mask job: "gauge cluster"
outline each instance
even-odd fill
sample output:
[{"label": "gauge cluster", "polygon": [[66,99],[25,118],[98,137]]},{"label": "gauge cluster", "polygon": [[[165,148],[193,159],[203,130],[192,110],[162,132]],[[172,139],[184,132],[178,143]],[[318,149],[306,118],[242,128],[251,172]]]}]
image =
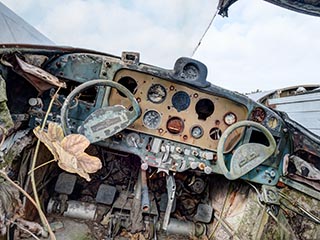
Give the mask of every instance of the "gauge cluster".
[{"label": "gauge cluster", "polygon": [[281,127],[281,125],[278,119],[275,115],[269,114],[268,115],[264,109],[260,107],[255,107],[251,112],[249,116],[249,119],[252,121],[260,123],[264,125],[271,131],[273,135],[278,136],[279,136]]},{"label": "gauge cluster", "polygon": [[[118,82],[130,90],[138,101],[142,111],[141,117],[134,122],[128,129],[158,137],[203,148],[209,150],[216,150],[218,142],[223,132],[231,125],[248,117],[248,111],[246,107],[228,99],[200,91],[199,88],[195,88],[153,76],[148,74],[125,69],[117,73],[114,80]],[[109,99],[109,104],[112,105],[120,104],[130,109],[130,101],[116,90],[112,90]],[[230,151],[237,143],[241,137],[243,131],[239,130],[232,133],[226,145],[226,152]],[[195,69],[191,67],[184,70],[190,79],[193,76]]]}]

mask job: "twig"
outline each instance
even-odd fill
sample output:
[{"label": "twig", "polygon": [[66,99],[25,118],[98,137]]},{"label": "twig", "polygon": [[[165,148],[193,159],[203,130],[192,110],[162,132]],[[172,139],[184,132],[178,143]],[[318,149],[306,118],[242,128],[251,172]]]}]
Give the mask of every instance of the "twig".
[{"label": "twig", "polygon": [[[36,203],[28,193],[24,190],[17,184],[8,177],[6,173],[2,170],[0,170],[0,175],[1,175],[10,183],[15,187],[25,196],[29,199],[29,200],[36,208],[37,209],[40,216],[41,218],[42,216],[45,222],[45,225],[48,225],[49,227],[49,224],[40,206],[39,207]],[[56,239],[51,229],[50,227],[51,233],[48,231],[50,235],[51,239]],[[53,235],[53,237],[51,236]],[[52,232],[52,235],[51,234]]]},{"label": "twig", "polygon": [[[32,162],[31,169],[31,175],[30,173],[32,188],[34,195],[35,201],[38,207],[41,208],[41,206],[37,191],[36,183],[35,180],[34,171],[38,155],[40,144],[40,139],[38,139],[35,150]],[[52,98],[49,105],[41,127],[41,130],[44,130],[45,125],[52,107],[56,97],[60,89],[60,86],[58,89],[52,97]],[[40,218],[43,225],[46,226],[52,240],[54,240],[56,239],[49,224],[46,220],[45,216],[41,216],[40,214]]]},{"label": "twig", "polygon": [[5,219],[12,224],[16,225],[17,227],[24,231],[28,233],[34,238],[37,240],[40,240],[37,236],[30,231],[19,224],[8,219]]},{"label": "twig", "polygon": [[52,162],[55,162],[56,160],[57,159],[53,159],[51,160],[46,162],[42,164],[41,164],[34,168],[29,171],[28,174],[29,175],[34,171]]}]

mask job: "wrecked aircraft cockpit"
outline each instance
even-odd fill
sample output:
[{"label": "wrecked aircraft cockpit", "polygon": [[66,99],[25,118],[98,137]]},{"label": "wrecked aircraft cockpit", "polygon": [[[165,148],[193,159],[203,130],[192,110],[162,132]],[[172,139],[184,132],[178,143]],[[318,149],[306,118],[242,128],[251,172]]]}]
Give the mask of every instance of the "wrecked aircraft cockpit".
[{"label": "wrecked aircraft cockpit", "polygon": [[[275,111],[240,94],[226,90],[207,82],[207,68],[203,63],[189,58],[179,58],[171,71],[139,62],[139,54],[132,52],[124,52],[121,58],[98,52],[73,48],[6,45],[0,48],[1,100],[1,161],[2,191],[8,194],[1,194],[1,234],[7,234],[8,239],[42,238],[49,232],[51,239],[228,239],[268,239],[279,238],[302,239],[319,238],[319,203],[320,139],[282,113]],[[10,178],[25,191],[20,197]]]}]

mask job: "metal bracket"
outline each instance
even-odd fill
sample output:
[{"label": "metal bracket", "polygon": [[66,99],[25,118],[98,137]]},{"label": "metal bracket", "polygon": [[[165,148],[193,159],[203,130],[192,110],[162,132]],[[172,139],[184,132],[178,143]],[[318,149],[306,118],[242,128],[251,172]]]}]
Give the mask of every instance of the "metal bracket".
[{"label": "metal bracket", "polygon": [[279,195],[278,190],[277,188],[272,186],[262,185],[262,189],[261,187],[262,192],[259,197],[260,197],[261,202],[268,204],[273,204],[278,205],[280,204],[279,199]]},{"label": "metal bracket", "polygon": [[170,216],[172,208],[174,202],[176,189],[176,185],[175,180],[173,175],[168,175],[166,180],[168,197],[168,201],[166,210],[163,222],[162,228],[163,230],[167,230],[168,224],[169,224]]}]

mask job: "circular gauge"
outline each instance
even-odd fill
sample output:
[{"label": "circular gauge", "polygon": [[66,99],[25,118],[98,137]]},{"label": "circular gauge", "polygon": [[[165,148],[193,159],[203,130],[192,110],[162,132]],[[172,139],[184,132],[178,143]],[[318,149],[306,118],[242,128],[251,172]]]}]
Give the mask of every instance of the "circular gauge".
[{"label": "circular gauge", "polygon": [[251,120],[256,122],[260,123],[265,119],[266,115],[265,111],[263,111],[265,110],[259,107],[258,107],[254,109],[251,114]]},{"label": "circular gauge", "polygon": [[216,128],[212,128],[209,133],[209,134],[211,138],[211,139],[215,140],[219,140],[222,134],[222,131],[218,128],[214,127]]},{"label": "circular gauge", "polygon": [[194,125],[191,129],[191,136],[196,139],[198,139],[202,137],[203,135],[203,130],[201,126],[197,125],[195,127]]},{"label": "circular gauge", "polygon": [[190,81],[196,80],[199,76],[199,69],[194,64],[188,63],[190,64],[186,64],[183,69],[183,75],[186,80],[192,80]]},{"label": "circular gauge", "polygon": [[190,104],[190,97],[186,92],[182,91],[179,91],[175,93],[172,98],[172,103],[174,107],[179,112],[184,110],[188,108]]},{"label": "circular gauge", "polygon": [[[137,90],[137,86],[138,86],[136,81],[132,78],[127,76],[126,77],[122,77],[118,82],[119,83],[125,87],[133,94],[135,94]],[[117,90],[119,94],[120,96],[121,94],[121,96],[126,98],[126,97],[121,91]]]},{"label": "circular gauge", "polygon": [[267,124],[269,128],[274,129],[278,126],[278,119],[274,117],[270,117],[272,118],[269,118]]},{"label": "circular gauge", "polygon": [[144,114],[143,119],[143,123],[146,128],[153,129],[157,129],[159,126],[161,122],[161,117],[160,113],[154,110],[149,110]]},{"label": "circular gauge", "polygon": [[230,112],[226,114],[225,113],[224,120],[225,124],[229,126],[233,124],[237,121],[237,118],[235,114],[231,112]]},{"label": "circular gauge", "polygon": [[178,134],[183,132],[184,128],[184,123],[182,119],[178,117],[174,117],[170,118],[167,122],[167,129],[170,133],[174,134]]},{"label": "circular gauge", "polygon": [[214,104],[210,99],[206,99],[206,98],[204,99],[200,99],[197,103],[195,107],[196,112],[198,115],[198,119],[202,120],[206,120],[207,118],[213,114],[214,110]]},{"label": "circular gauge", "polygon": [[147,96],[150,101],[154,103],[162,103],[165,99],[167,95],[167,93],[165,87],[159,84],[155,84],[151,86],[148,91]]}]

